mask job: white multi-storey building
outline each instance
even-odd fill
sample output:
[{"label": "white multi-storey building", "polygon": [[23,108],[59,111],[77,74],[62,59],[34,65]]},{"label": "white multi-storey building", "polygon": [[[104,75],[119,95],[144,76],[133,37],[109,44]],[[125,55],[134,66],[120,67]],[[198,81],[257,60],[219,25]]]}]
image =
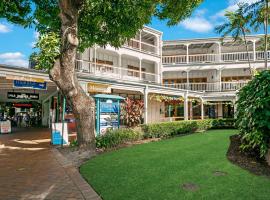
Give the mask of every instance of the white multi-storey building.
[{"label": "white multi-storey building", "polygon": [[[105,85],[110,88],[110,93],[132,98],[136,99],[140,99],[144,101],[144,111],[143,113],[144,123],[189,119],[201,119],[209,117],[233,117],[234,109],[234,103],[236,99],[236,92],[248,82],[251,78],[249,63],[253,69],[260,70],[264,68],[264,52],[260,50],[262,36],[259,35],[247,37],[248,43],[248,54],[243,42],[233,41],[233,38],[227,38],[222,41],[218,38],[162,41],[162,32],[153,29],[145,26],[135,37],[127,42],[122,47],[117,49],[110,46],[102,47],[97,46],[88,49],[83,53],[77,55],[77,60],[76,67],[78,78],[82,86],[89,95],[93,94],[89,89],[89,85],[94,84]],[[22,76],[30,78],[35,77],[43,79],[48,83],[48,88],[47,93],[43,91],[33,91],[40,93],[40,102],[43,106],[43,115],[49,112],[47,107],[50,107],[50,96],[56,95],[56,87],[50,80],[46,73],[31,69],[27,70],[20,68],[14,68],[7,66],[0,66],[0,102],[12,101],[6,98],[6,93],[11,90],[14,91],[20,91],[20,89],[12,88],[12,83],[11,76],[18,77]],[[48,123],[49,119],[44,119],[44,124]]]}]

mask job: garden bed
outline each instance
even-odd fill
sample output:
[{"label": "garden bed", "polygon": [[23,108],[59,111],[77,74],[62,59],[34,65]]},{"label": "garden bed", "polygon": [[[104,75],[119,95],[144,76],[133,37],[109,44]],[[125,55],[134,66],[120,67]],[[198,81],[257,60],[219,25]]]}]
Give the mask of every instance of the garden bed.
[{"label": "garden bed", "polygon": [[256,157],[259,154],[255,154],[251,152],[244,152],[240,150],[241,141],[239,135],[234,135],[230,137],[230,145],[227,154],[228,159],[233,163],[241,167],[242,168],[247,170],[257,175],[262,175],[270,177],[270,167],[264,159]]}]

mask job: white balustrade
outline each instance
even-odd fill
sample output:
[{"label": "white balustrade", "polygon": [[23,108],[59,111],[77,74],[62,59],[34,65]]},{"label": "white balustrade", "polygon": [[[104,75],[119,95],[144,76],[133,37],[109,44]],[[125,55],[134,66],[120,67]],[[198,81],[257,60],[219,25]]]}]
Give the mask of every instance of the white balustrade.
[{"label": "white balustrade", "polygon": [[77,72],[91,74],[98,77],[105,77],[119,79],[125,80],[142,81],[151,82],[155,83],[159,82],[160,76],[159,74],[156,74],[148,72],[131,69],[104,64],[94,63],[89,61],[83,60],[76,60],[76,64],[75,68]]},{"label": "white balustrade", "polygon": [[[249,53],[245,52],[222,53],[220,54],[203,54],[189,55],[189,63],[211,63],[230,62],[247,62],[248,60],[248,56],[251,61],[255,60],[254,59],[254,53],[250,51]],[[162,60],[163,64],[187,64],[187,55],[176,55],[172,56],[166,55],[162,57]],[[256,60],[260,61],[264,59],[265,55],[266,54],[262,51],[256,51]],[[270,59],[270,51],[267,52],[268,59]]]},{"label": "white balustrade", "polygon": [[168,84],[164,84],[164,86],[174,88],[186,90],[199,91],[213,92],[222,91],[235,91],[240,89],[245,86],[248,82],[249,81],[238,81],[236,82],[224,82],[218,83],[220,82],[208,83],[184,83]]}]

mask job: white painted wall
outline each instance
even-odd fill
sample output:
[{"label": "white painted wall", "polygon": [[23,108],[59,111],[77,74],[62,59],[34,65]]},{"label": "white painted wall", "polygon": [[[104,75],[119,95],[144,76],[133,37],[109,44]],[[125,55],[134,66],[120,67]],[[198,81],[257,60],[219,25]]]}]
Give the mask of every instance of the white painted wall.
[{"label": "white painted wall", "polygon": [[[160,122],[163,120],[161,119],[165,117],[165,105],[164,103],[153,100],[150,100],[150,97],[148,100],[148,123],[153,123]],[[162,113],[159,112],[162,111]]]}]

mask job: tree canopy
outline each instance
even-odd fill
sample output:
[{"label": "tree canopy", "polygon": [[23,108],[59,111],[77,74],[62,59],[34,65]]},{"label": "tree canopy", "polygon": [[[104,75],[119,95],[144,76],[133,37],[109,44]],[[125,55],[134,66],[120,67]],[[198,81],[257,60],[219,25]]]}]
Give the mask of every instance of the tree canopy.
[{"label": "tree canopy", "polygon": [[[173,0],[79,0],[78,2],[82,4],[79,11],[78,28],[78,37],[80,42],[79,49],[82,51],[86,48],[95,44],[103,46],[107,44],[117,47],[121,46],[127,39],[134,37],[138,30],[140,29],[146,24],[150,23],[153,16],[157,17],[162,20],[167,20],[167,24],[170,26],[178,23],[182,20],[191,15],[192,12],[203,0],[181,0],[177,1]],[[26,27],[34,25],[38,32],[43,33],[54,32],[60,34],[60,20],[58,16],[60,12],[58,0],[19,0],[15,1],[11,0],[5,0],[0,2],[0,18],[4,18],[13,23],[22,25]]]}]

